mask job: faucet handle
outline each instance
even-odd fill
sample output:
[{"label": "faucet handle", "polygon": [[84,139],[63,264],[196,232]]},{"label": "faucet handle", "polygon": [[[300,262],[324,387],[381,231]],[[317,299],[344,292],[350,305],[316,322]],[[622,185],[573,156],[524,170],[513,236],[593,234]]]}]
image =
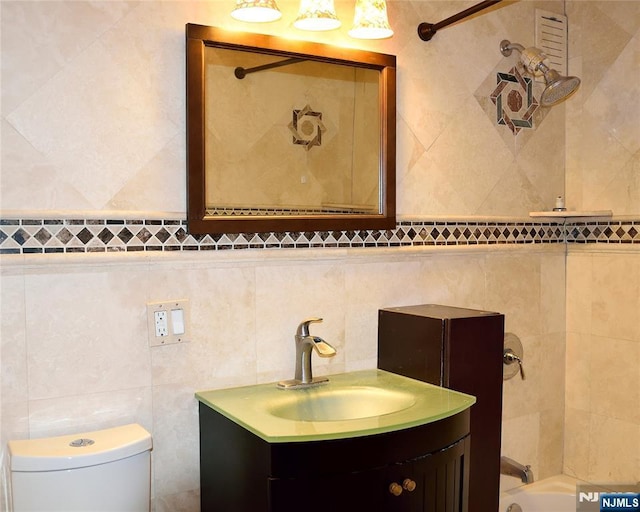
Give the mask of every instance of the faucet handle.
[{"label": "faucet handle", "polygon": [[514,351],[510,349],[505,349],[503,356],[503,363],[506,365],[510,365],[516,362],[519,366],[519,371],[522,380],[525,380],[525,374],[523,366],[522,359],[517,355],[516,355]]},{"label": "faucet handle", "polygon": [[315,317],[309,318],[301,322],[298,327],[296,332],[296,336],[303,337],[309,336],[309,324],[322,322],[323,320],[322,318]]}]

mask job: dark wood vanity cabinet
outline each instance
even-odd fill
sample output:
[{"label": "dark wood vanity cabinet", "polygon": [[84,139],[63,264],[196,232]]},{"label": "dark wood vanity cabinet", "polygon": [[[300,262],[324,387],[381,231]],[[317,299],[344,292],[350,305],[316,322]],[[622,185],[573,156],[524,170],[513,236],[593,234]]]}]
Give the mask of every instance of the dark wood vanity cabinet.
[{"label": "dark wood vanity cabinet", "polygon": [[467,512],[469,462],[469,410],[429,424],[392,432],[352,438],[317,441],[269,443],[200,402],[201,512],[229,511],[240,512],[388,512]]},{"label": "dark wood vanity cabinet", "polygon": [[426,382],[473,395],[478,400],[471,410],[471,434],[473,442],[469,455],[470,476],[469,497],[469,512],[498,512],[499,497],[501,437],[504,331],[504,315],[498,313],[439,305],[427,304],[384,309],[379,311],[378,342],[378,368]]}]

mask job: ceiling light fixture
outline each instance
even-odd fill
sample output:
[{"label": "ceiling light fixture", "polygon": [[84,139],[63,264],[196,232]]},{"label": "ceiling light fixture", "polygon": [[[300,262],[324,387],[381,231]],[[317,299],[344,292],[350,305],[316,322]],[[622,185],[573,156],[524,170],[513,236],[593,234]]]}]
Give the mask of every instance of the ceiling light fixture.
[{"label": "ceiling light fixture", "polygon": [[393,36],[393,31],[390,26],[388,19],[386,1],[384,0],[356,0],[353,27],[349,32],[350,37],[361,39],[381,39],[388,38]]},{"label": "ceiling light fixture", "polygon": [[337,16],[334,4],[334,0],[301,0],[298,16],[292,25],[298,29],[310,31],[324,31],[336,29],[340,27],[341,23]]},{"label": "ceiling light fixture", "polygon": [[[386,0],[356,0],[354,12],[353,26],[348,32],[351,37],[361,39],[382,39],[392,37],[394,33],[388,21],[387,7]],[[301,0],[298,15],[293,24],[295,28],[308,31],[327,31],[339,28],[341,24],[335,9],[334,0]],[[278,20],[283,16],[274,0],[236,0],[236,5],[231,15],[234,19],[246,22],[269,22]]]},{"label": "ceiling light fixture", "polygon": [[245,22],[270,22],[275,21],[281,18],[282,14],[278,8],[275,0],[237,0],[235,8],[231,13],[231,15],[234,19]]}]

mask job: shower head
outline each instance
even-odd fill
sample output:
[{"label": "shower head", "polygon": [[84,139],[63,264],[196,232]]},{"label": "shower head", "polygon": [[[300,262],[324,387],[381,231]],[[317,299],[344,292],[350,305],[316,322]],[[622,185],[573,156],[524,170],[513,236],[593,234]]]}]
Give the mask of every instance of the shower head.
[{"label": "shower head", "polygon": [[541,96],[541,105],[546,107],[555,105],[564,101],[570,97],[578,88],[580,84],[580,79],[574,76],[561,76],[556,70],[546,68],[549,70],[544,73],[546,87]]},{"label": "shower head", "polygon": [[503,56],[509,57],[514,49],[520,53],[520,60],[526,71],[535,76],[543,76],[546,86],[541,96],[541,105],[545,107],[549,107],[562,102],[569,98],[578,88],[580,84],[580,79],[573,76],[562,76],[556,70],[551,68],[547,65],[548,61],[548,57],[539,49],[535,47],[524,48],[523,46],[517,43],[512,43],[506,39],[500,42],[500,50]]}]

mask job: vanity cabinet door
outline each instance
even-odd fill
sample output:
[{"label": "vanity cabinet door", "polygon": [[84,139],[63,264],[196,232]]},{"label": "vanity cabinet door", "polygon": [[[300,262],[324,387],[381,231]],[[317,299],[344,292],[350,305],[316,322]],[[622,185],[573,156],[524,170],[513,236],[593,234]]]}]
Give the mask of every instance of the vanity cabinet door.
[{"label": "vanity cabinet door", "polygon": [[401,463],[393,463],[381,468],[345,474],[341,473],[303,478],[269,479],[269,512],[358,512],[467,512],[468,480],[468,458],[469,436],[442,450]]},{"label": "vanity cabinet door", "polygon": [[380,504],[384,498],[383,491],[383,480],[384,473],[377,469],[346,474],[340,473],[329,475],[287,479],[281,478],[269,478],[269,512],[339,512],[380,511]]},{"label": "vanity cabinet door", "polygon": [[389,466],[385,472],[386,476],[384,486],[384,511],[393,512],[423,512],[424,508],[424,493],[425,491],[424,472],[421,467],[421,463],[417,461],[410,461]]},{"label": "vanity cabinet door", "polygon": [[468,454],[469,450],[469,438],[468,436],[440,452],[434,453],[416,462],[423,475],[424,481],[424,503],[423,508],[424,512],[468,512],[468,505],[469,483],[468,484],[469,466]]},{"label": "vanity cabinet door", "polygon": [[388,479],[384,511],[395,512],[467,512],[468,482],[466,476],[468,472],[468,462],[466,458],[469,442],[467,437],[440,451],[400,464],[390,466],[387,471]]}]

